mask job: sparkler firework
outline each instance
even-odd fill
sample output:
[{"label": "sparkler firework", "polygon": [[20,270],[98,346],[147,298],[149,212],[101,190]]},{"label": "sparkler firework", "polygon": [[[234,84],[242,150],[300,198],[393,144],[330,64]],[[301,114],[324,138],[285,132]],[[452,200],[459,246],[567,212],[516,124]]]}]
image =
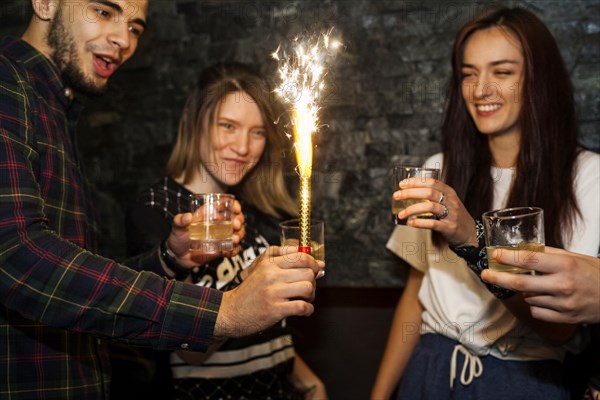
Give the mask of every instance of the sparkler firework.
[{"label": "sparkler firework", "polygon": [[291,122],[300,182],[299,189],[299,220],[300,228],[299,251],[310,253],[310,236],[311,184],[313,149],[312,136],[319,128],[318,118],[320,95],[325,87],[326,66],[340,46],[340,41],[330,39],[332,28],[327,33],[311,39],[305,40],[299,38],[293,39],[293,49],[289,54],[280,46],[271,56],[280,63],[279,71],[280,83],[275,91],[291,109]]}]

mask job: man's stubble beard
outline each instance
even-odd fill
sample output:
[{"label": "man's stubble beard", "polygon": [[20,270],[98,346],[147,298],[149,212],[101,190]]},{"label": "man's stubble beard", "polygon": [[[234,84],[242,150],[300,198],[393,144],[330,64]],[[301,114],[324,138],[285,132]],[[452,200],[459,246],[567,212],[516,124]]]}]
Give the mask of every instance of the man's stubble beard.
[{"label": "man's stubble beard", "polygon": [[77,48],[76,41],[71,32],[66,29],[60,10],[56,17],[52,20],[46,40],[51,50],[51,58],[58,70],[66,86],[71,88],[76,92],[89,96],[98,96],[105,92],[107,85],[97,85],[85,76],[80,65],[80,59],[77,53]]}]

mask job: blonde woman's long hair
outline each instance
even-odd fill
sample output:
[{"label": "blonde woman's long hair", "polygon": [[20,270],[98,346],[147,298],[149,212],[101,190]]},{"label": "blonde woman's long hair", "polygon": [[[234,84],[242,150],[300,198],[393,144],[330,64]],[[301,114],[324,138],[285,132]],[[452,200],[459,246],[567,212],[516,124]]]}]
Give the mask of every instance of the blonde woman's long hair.
[{"label": "blonde woman's long hair", "polygon": [[239,93],[241,97],[256,103],[261,113],[266,132],[266,146],[260,159],[256,165],[237,186],[230,188],[241,200],[256,207],[264,213],[280,218],[285,214],[293,216],[297,214],[297,207],[286,187],[284,177],[283,149],[287,139],[274,122],[279,108],[273,95],[262,77],[248,66],[240,63],[219,63],[205,69],[202,73],[198,83],[187,98],[179,123],[177,138],[168,162],[166,174],[171,178],[184,177],[183,185],[190,183],[195,176],[200,173],[200,167],[203,163],[201,156],[202,137],[206,134],[208,141],[203,145],[209,145],[218,107],[223,98],[230,93]]}]

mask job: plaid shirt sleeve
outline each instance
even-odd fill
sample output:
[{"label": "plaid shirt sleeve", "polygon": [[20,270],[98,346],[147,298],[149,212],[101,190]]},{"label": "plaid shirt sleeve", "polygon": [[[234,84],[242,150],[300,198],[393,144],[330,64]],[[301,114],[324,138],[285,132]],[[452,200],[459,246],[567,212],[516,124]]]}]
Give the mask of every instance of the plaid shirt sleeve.
[{"label": "plaid shirt sleeve", "polygon": [[[204,351],[210,342],[222,296],[222,292],[164,279],[150,272],[138,272],[85,250],[86,219],[81,192],[83,186],[74,148],[64,127],[67,116],[48,100],[51,96],[32,89],[31,76],[24,76],[13,63],[0,57],[0,301],[3,307],[26,318],[46,325],[107,338],[115,338],[131,344],[166,349],[186,348]],[[154,251],[136,262],[156,265],[159,255]],[[69,124],[73,133],[75,124]]]}]

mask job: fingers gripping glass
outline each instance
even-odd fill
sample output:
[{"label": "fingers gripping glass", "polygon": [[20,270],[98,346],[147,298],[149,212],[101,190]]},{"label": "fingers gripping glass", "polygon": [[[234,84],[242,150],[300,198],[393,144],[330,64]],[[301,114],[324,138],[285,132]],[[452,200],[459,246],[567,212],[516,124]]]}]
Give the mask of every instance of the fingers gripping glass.
[{"label": "fingers gripping glass", "polygon": [[[410,178],[419,178],[423,180],[429,178],[438,180],[440,175],[440,170],[436,168],[425,168],[403,165],[399,165],[394,167],[392,173],[392,194],[397,191],[400,190],[399,185],[403,180]],[[405,225],[409,219],[416,218],[423,218],[432,219],[437,217],[433,213],[429,212],[413,216],[402,220],[398,218],[398,213],[402,210],[416,203],[428,201],[423,199],[411,199],[395,200],[392,196],[392,213],[394,223],[398,225]]]}]

